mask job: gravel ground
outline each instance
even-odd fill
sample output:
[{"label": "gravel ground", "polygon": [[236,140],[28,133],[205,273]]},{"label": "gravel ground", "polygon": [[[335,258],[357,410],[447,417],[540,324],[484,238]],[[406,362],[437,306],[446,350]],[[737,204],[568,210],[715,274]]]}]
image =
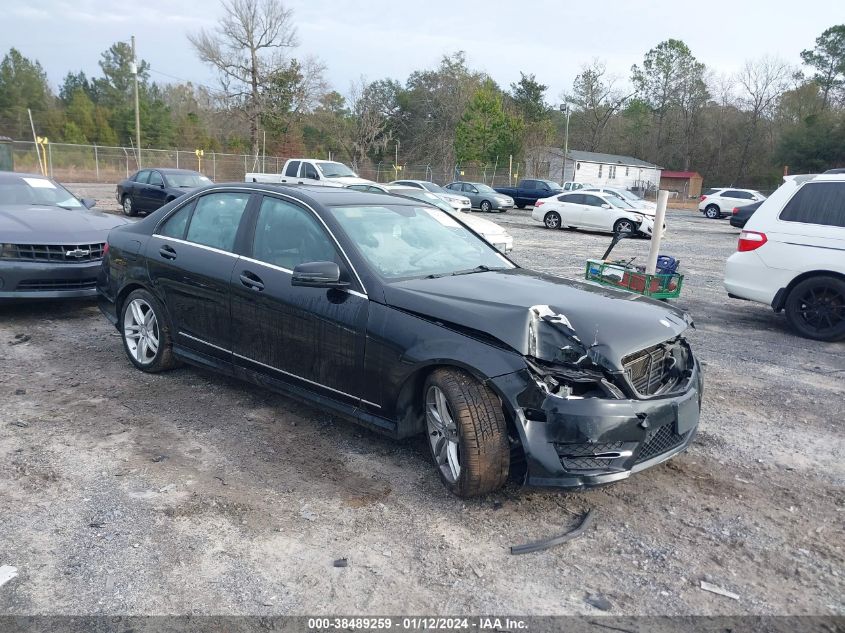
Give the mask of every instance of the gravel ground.
[{"label": "gravel ground", "polygon": [[[842,463],[845,378],[844,345],[807,341],[791,334],[783,318],[764,306],[728,299],[721,284],[725,258],[735,249],[737,231],[723,221],[708,221],[691,211],[670,212],[664,252],[680,257],[688,280],[678,304],[693,314],[697,327],[689,337],[705,368],[706,387],[699,437],[688,452],[626,481],[585,492],[529,491],[512,485],[489,497],[463,502],[443,490],[422,441],[398,443],[256,387],[190,367],[155,376],[136,372],[125,357],[117,334],[89,302],[0,307],[0,564],[16,565],[20,575],[0,588],[0,614],[472,614],[599,614],[588,598],[603,595],[610,614],[845,614]],[[546,229],[531,220],[529,209],[489,217],[507,227],[515,239],[514,259],[523,265],[566,276],[580,276],[585,258],[602,254],[609,236]],[[559,533],[573,527],[587,508],[594,508],[595,525],[582,537],[554,550],[512,557],[507,546]],[[115,211],[112,186],[70,186]],[[617,254],[646,258],[647,241],[623,242]],[[703,580],[739,595],[738,601],[701,590]],[[336,569],[333,560],[346,557],[350,565]]]}]

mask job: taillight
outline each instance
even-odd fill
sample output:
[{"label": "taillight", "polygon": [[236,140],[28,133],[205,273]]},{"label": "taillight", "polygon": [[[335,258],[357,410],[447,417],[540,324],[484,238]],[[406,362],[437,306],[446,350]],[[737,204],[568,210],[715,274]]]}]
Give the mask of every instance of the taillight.
[{"label": "taillight", "polygon": [[756,250],[767,242],[767,238],[765,234],[760,232],[750,231],[743,230],[740,234],[738,245],[738,252],[744,252]]},{"label": "taillight", "polygon": [[739,213],[739,209],[740,208],[737,207],[733,208],[732,213],[733,215],[737,215]]},{"label": "taillight", "polygon": [[707,196],[708,195],[701,195],[700,200],[701,201],[702,201],[706,200]]},{"label": "taillight", "polygon": [[542,206],[544,203],[545,202],[541,200],[537,200],[534,206],[537,207]]},{"label": "taillight", "polygon": [[102,252],[104,258],[108,253],[109,251],[109,244],[107,241],[105,244],[104,242],[103,253]]}]

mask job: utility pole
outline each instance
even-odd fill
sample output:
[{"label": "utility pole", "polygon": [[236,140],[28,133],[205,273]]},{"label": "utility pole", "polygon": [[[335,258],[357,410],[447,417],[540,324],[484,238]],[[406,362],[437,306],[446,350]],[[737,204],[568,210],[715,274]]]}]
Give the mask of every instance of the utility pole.
[{"label": "utility pole", "polygon": [[[565,129],[565,140],[563,162],[561,177],[561,185],[563,185],[566,180],[565,175],[566,162],[568,157],[568,147],[569,125],[571,114],[571,109],[569,103],[560,104],[560,111],[564,113],[566,118]],[[573,172],[573,181],[574,179],[574,170]]]},{"label": "utility pole", "polygon": [[138,168],[141,169],[141,142],[140,123],[139,100],[138,75],[137,57],[136,53],[135,36],[131,35],[132,56],[131,69],[134,79],[134,95],[135,117],[136,144],[137,150],[137,160]]}]

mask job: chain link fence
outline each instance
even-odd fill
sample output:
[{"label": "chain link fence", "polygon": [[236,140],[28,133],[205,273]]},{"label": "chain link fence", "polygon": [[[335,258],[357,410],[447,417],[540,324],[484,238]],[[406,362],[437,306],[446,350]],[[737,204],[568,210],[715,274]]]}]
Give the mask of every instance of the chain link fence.
[{"label": "chain link fence", "polygon": [[[117,183],[139,169],[135,148],[59,143],[48,143],[39,146],[47,175],[61,182]],[[141,164],[145,167],[180,168],[199,171],[216,182],[243,182],[247,173],[280,173],[288,157],[276,156],[260,156],[204,151],[202,156],[197,156],[194,150],[141,149]],[[397,166],[392,163],[364,161],[352,167],[363,178],[383,183],[401,179],[429,180],[444,184],[456,180],[480,182],[493,186],[505,186],[516,182],[519,176],[519,163],[514,163],[514,173],[509,173],[508,167],[477,165],[458,165],[446,168],[429,164],[402,164]],[[12,148],[15,171],[37,173],[41,171],[35,142],[30,141],[13,141]]]}]

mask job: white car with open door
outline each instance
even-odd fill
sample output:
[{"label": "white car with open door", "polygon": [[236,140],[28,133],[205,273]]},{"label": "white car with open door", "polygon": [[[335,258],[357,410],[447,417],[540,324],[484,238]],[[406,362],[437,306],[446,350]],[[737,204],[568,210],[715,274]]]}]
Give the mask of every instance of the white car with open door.
[{"label": "white car with open door", "polygon": [[740,234],[737,251],[727,259],[724,284],[729,296],[770,305],[777,312],[784,311],[790,325],[800,336],[825,341],[845,340],[845,174],[832,170],[826,174],[787,177],[785,183],[753,213]]},{"label": "white car with open door", "polygon": [[643,213],[626,202],[608,194],[583,192],[578,191],[560,194],[537,201],[532,212],[532,218],[542,223],[549,229],[576,228],[596,231],[637,233],[650,237],[653,230],[653,218]]}]

